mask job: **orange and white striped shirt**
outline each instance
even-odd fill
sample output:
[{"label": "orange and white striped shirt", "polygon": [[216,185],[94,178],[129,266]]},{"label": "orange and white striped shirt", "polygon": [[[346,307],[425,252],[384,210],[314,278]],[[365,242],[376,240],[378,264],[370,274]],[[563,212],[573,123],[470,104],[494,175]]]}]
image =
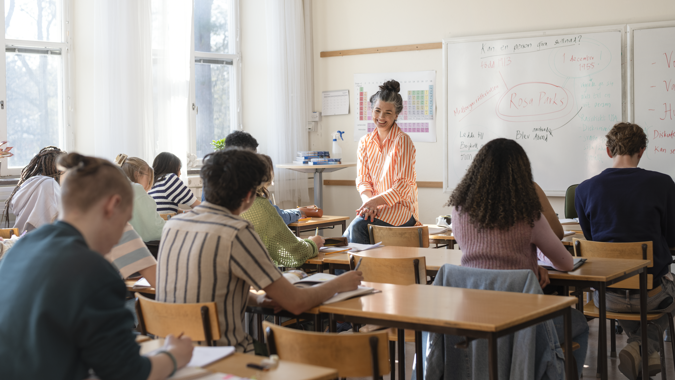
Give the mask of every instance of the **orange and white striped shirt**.
[{"label": "orange and white striped shirt", "polygon": [[377,129],[359,140],[356,185],[360,195],[369,190],[374,196],[381,195],[387,204],[379,207],[379,214],[377,218],[391,225],[399,226],[409,221],[412,215],[419,226],[418,197],[415,166],[416,158],[416,150],[410,137],[394,124],[380,149],[378,133]]}]

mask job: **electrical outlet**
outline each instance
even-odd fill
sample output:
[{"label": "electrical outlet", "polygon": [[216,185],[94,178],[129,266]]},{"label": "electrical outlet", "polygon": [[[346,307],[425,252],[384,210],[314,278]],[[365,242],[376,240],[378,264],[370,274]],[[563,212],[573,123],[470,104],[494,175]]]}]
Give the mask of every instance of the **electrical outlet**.
[{"label": "electrical outlet", "polygon": [[315,122],[319,122],[320,120],[321,113],[319,112],[312,112],[310,115],[310,120],[308,121]]}]

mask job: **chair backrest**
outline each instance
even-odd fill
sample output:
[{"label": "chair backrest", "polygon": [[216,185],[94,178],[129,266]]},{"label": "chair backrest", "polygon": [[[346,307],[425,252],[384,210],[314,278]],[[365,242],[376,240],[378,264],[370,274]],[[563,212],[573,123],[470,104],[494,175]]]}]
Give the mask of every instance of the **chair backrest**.
[{"label": "chair backrest", "polygon": [[170,334],[177,336],[182,333],[195,341],[205,341],[212,346],[221,336],[216,304],[215,302],[181,304],[160,302],[146,298],[139,293],[135,293],[137,299],[135,305],[141,333],[145,335],[150,334],[163,338]]},{"label": "chair backrest", "polygon": [[577,218],[578,216],[576,211],[574,202],[576,189],[578,186],[578,184],[575,184],[568,187],[565,194],[565,199],[564,212],[565,218],[571,219],[572,218]]},{"label": "chair backrest", "polygon": [[2,228],[4,229],[0,229],[0,237],[2,237],[4,239],[9,239],[14,235],[18,236],[19,234],[18,228]]},{"label": "chair backrest", "polygon": [[402,285],[421,284],[426,284],[426,261],[424,256],[405,258],[379,258],[363,256],[356,254],[350,254],[350,268],[353,270],[360,260],[361,264],[358,269],[363,273],[364,281]]},{"label": "chair backrest", "polygon": [[[623,259],[646,260],[650,260],[649,268],[653,267],[653,245],[652,241],[622,243],[614,242],[599,242],[576,239],[576,237],[573,241],[576,256],[589,258],[593,257],[602,258]],[[630,289],[640,289],[639,276],[635,276],[611,286],[611,288]],[[648,289],[652,289],[653,275],[648,275]]]},{"label": "chair backrest", "polygon": [[351,377],[372,377],[376,379],[389,373],[388,330],[369,333],[343,334],[310,332],[278,326],[266,321],[262,323],[266,333],[269,355],[278,355],[280,359],[292,362],[314,365],[336,369],[340,378]]},{"label": "chair backrest", "polygon": [[425,248],[429,248],[429,233],[428,226],[396,227],[391,227],[372,225],[368,225],[369,233],[370,243],[374,244],[378,242],[382,242],[386,246],[420,247]]}]

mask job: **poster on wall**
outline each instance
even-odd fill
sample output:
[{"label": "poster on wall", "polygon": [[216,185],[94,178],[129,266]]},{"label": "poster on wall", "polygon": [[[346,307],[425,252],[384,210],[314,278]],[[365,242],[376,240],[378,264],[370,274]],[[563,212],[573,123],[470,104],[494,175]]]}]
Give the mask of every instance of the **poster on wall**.
[{"label": "poster on wall", "polygon": [[403,132],[409,135],[414,142],[436,142],[436,71],[422,71],[416,72],[361,74],[354,74],[355,118],[354,141],[358,141],[363,136],[375,130],[375,125],[372,120],[372,109],[369,99],[379,90],[379,86],[389,80],[395,79],[401,84],[400,92],[403,102],[403,109],[397,118],[397,124]]}]

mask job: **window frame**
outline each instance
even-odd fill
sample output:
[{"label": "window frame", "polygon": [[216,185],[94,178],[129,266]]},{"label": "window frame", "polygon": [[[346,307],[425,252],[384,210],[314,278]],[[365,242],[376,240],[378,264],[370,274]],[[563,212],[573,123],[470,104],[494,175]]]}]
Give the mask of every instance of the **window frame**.
[{"label": "window frame", "polygon": [[[71,67],[72,25],[72,5],[71,0],[56,0],[61,2],[61,42],[11,39],[5,38],[4,31],[0,36],[0,40],[6,54],[8,49],[19,48],[46,50],[60,50],[61,62],[61,76],[62,100],[61,105],[62,121],[58,145],[62,150],[71,151],[74,147],[75,141],[72,122],[73,118],[72,93],[73,88]],[[6,85],[6,56],[0,62],[0,99],[6,106],[0,110],[0,141],[6,141],[8,136],[7,107],[8,109]],[[0,177],[12,177],[20,175],[23,167],[8,168],[6,159],[1,159],[0,164]],[[6,0],[0,0],[3,11],[3,16],[0,21],[0,30],[5,30],[4,7]],[[7,145],[12,146],[13,142],[9,141]]]},{"label": "window frame", "polygon": [[234,53],[226,54],[222,53],[202,52],[195,51],[194,38],[195,31],[194,18],[192,20],[191,35],[191,42],[189,100],[189,129],[188,133],[189,145],[189,156],[188,169],[201,167],[203,157],[197,157],[197,118],[198,108],[196,104],[195,81],[195,62],[200,59],[228,60],[232,61],[232,75],[234,82],[230,89],[230,109],[234,111],[231,114],[231,130],[242,130],[241,66],[241,55],[240,34],[241,30],[240,21],[240,0],[227,0],[230,2],[229,27],[230,43],[234,45]]}]

